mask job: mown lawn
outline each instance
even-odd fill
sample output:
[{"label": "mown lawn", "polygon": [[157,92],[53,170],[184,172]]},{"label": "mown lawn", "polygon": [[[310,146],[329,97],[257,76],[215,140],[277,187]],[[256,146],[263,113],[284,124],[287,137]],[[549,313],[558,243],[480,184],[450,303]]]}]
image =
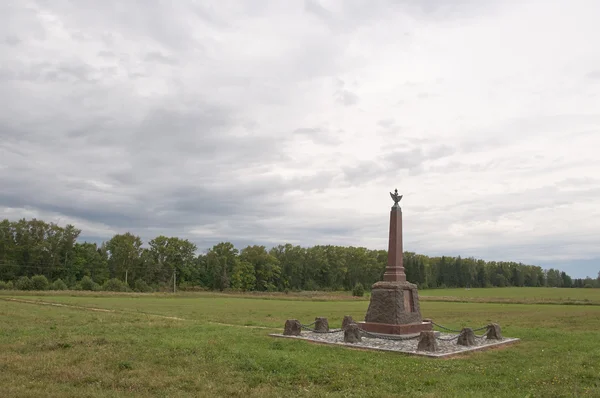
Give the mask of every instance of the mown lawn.
[{"label": "mown lawn", "polygon": [[432,289],[422,290],[418,293],[426,299],[441,300],[460,300],[488,302],[494,301],[507,302],[538,303],[566,303],[589,304],[600,305],[600,289],[566,288],[540,288],[518,287],[510,287],[506,288],[477,288],[467,289],[463,288],[455,289]]},{"label": "mown lawn", "polygon": [[[506,336],[522,338],[521,342],[514,346],[444,360],[411,357],[392,353],[368,352],[272,338],[266,334],[282,330],[285,319],[296,318],[308,324],[317,316],[327,316],[332,327],[338,327],[344,314],[362,319],[368,305],[366,300],[327,301],[291,300],[227,297],[216,295],[72,295],[21,295],[15,292],[0,296],[0,396],[12,397],[223,396],[292,396],[373,397],[386,396],[519,397],[600,396],[600,305],[553,305],[435,302],[423,301],[422,315],[448,327],[481,326],[492,321],[500,323]],[[49,306],[41,302],[65,304],[76,307]],[[34,303],[6,301],[10,298],[40,302]]]}]

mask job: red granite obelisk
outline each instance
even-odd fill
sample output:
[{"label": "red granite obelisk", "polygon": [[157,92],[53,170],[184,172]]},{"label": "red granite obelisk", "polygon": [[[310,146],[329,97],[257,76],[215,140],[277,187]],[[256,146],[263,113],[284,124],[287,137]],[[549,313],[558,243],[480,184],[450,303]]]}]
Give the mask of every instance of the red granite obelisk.
[{"label": "red granite obelisk", "polygon": [[390,212],[389,242],[388,245],[388,258],[386,270],[383,277],[383,281],[406,282],[406,277],[403,265],[403,253],[402,230],[402,210],[396,201]]},{"label": "red granite obelisk", "polygon": [[417,286],[407,281],[403,263],[402,211],[399,205],[402,196],[396,191],[390,194],[395,203],[391,209],[390,216],[388,251],[388,261],[382,281],[375,283],[372,287],[370,303],[364,322],[359,323],[360,327],[370,332],[386,334],[412,334],[433,329],[431,322],[423,322],[421,317]]}]

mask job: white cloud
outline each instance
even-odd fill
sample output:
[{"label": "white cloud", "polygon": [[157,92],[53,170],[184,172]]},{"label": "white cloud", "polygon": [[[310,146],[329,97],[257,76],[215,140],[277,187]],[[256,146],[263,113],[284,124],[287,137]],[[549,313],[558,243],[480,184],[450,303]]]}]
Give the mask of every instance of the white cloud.
[{"label": "white cloud", "polygon": [[600,146],[600,58],[595,41],[600,6],[596,1],[454,2],[430,0],[416,3],[384,1],[241,2],[237,1],[150,3],[39,1],[27,0],[0,5],[0,182],[0,210],[12,218],[40,214],[54,219],[74,219],[87,236],[99,237],[128,229],[148,239],[159,233],[188,237],[202,247],[224,239],[256,243],[341,244],[386,248],[389,192],[397,187],[404,195],[405,249],[428,254],[459,254],[502,260],[557,263],[574,275],[595,274],[594,269],[569,269],[569,260],[600,257],[595,238],[600,232],[597,220],[600,164],[596,148]]}]

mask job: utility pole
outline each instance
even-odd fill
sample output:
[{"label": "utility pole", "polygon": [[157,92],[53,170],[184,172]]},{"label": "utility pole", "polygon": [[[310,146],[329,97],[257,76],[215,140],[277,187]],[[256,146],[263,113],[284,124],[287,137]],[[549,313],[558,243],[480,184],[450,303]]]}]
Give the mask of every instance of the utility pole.
[{"label": "utility pole", "polygon": [[176,269],[174,269],[173,274],[173,292],[176,293]]}]

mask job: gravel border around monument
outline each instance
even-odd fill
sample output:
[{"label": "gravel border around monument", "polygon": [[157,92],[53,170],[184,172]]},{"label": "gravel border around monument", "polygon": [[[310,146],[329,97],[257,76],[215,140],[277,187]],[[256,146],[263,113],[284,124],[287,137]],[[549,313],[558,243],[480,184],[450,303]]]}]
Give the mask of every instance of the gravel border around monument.
[{"label": "gravel border around monument", "polygon": [[297,339],[322,344],[338,345],[351,348],[391,352],[435,358],[442,358],[509,345],[520,341],[520,338],[509,338],[505,337],[500,340],[489,340],[479,337],[475,339],[475,345],[471,346],[462,346],[457,344],[456,334],[441,333],[437,334],[438,351],[434,352],[417,351],[418,339],[406,340],[391,340],[380,338],[371,338],[363,337],[362,341],[354,343],[344,343],[344,332],[323,334],[307,331],[302,331],[300,336],[291,336],[280,334],[268,334],[272,337]]}]

